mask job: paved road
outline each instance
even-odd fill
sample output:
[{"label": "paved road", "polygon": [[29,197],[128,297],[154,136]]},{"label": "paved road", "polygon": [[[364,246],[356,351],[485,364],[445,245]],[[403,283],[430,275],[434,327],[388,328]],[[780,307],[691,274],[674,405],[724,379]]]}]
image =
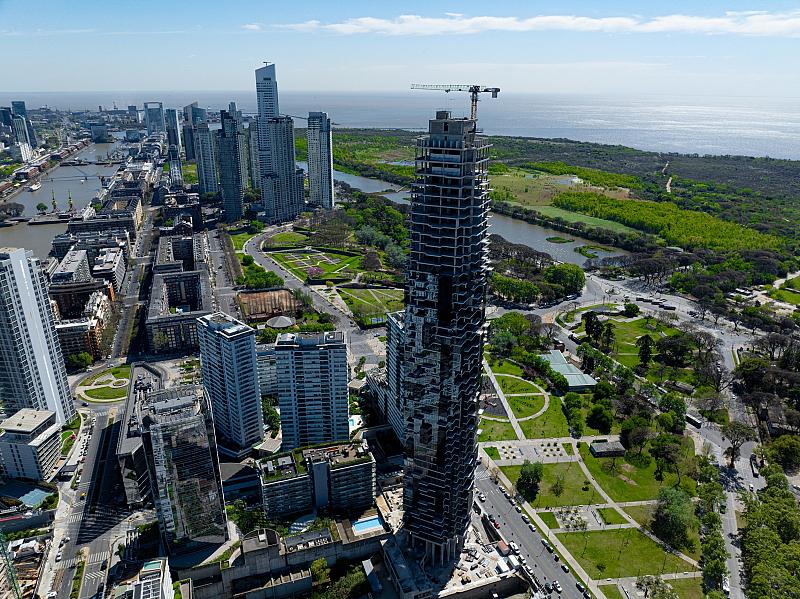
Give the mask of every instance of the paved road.
[{"label": "paved road", "polygon": [[542,542],[542,536],[537,532],[531,531],[511,502],[505,498],[497,486],[491,479],[485,466],[479,465],[476,471],[476,488],[487,496],[486,502],[482,503],[482,507],[487,513],[495,515],[500,523],[499,533],[508,541],[514,541],[519,545],[521,554],[525,557],[541,584],[558,580],[564,589],[560,597],[567,599],[578,599],[582,597],[576,586],[576,580],[573,575],[562,570],[561,563],[554,560],[553,555],[547,552]]},{"label": "paved road", "polygon": [[226,313],[237,318],[241,317],[236,298],[237,292],[234,288],[234,283],[229,272],[224,250],[220,242],[219,230],[211,230],[206,232],[206,236],[208,248],[208,265],[213,283],[213,292],[216,309]]}]

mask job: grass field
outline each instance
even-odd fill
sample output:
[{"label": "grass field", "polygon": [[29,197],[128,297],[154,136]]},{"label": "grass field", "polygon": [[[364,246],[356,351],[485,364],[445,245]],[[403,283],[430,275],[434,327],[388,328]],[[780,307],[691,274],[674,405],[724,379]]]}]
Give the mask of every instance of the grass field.
[{"label": "grass field", "polygon": [[99,379],[107,375],[111,375],[116,379],[124,379],[130,377],[131,367],[128,365],[121,365],[106,369],[91,376],[85,379],[81,383],[81,385],[88,386],[92,384]]},{"label": "grass field", "polygon": [[478,442],[487,442],[511,440],[517,440],[517,437],[510,422],[491,421],[486,419],[481,419],[480,424],[481,432],[478,438]]},{"label": "grass field", "polygon": [[598,588],[603,592],[607,599],[626,599],[624,595],[620,591],[616,584],[612,584],[608,585],[602,585]]},{"label": "grass field", "polygon": [[85,389],[81,392],[91,399],[103,400],[120,399],[126,397],[128,392],[127,386],[121,387],[100,387],[88,389]]},{"label": "grass field", "polygon": [[538,389],[530,382],[511,377],[510,376],[496,375],[497,381],[501,389],[506,395],[513,394],[530,394],[537,393]]},{"label": "grass field", "polygon": [[182,163],[182,176],[185,184],[189,185],[194,184],[198,182],[197,167],[197,163]]},{"label": "grass field", "polygon": [[[495,191],[495,197],[529,207],[536,206],[549,205],[555,195],[572,187],[567,181],[570,177],[551,175],[514,168],[504,173],[490,176],[491,186]],[[512,199],[509,194],[513,195]]]},{"label": "grass field", "polygon": [[[549,463],[543,464],[544,471],[538,495],[533,499],[527,498],[533,508],[546,508],[573,505],[589,505],[595,502],[599,496],[597,492],[586,478],[578,464],[571,462],[569,463]],[[519,477],[522,466],[502,466],[500,470],[515,484]],[[557,496],[553,491],[553,487],[558,479],[562,479],[563,491]]]},{"label": "grass field", "polygon": [[[652,519],[656,508],[655,504],[649,505],[627,506],[621,508],[644,528],[652,532]],[[683,553],[696,560],[700,559],[700,539],[698,529],[689,530],[689,539],[694,542],[692,547],[679,548]]]},{"label": "grass field", "polygon": [[597,511],[602,519],[605,523],[610,525],[621,524],[625,524],[627,521],[616,509],[612,508],[598,508]]},{"label": "grass field", "polygon": [[669,580],[667,581],[673,589],[679,595],[680,599],[702,599],[706,596],[703,590],[702,578],[698,577],[696,578],[688,578]]},{"label": "grass field", "polygon": [[592,227],[599,227],[618,232],[635,233],[635,229],[614,221],[598,218],[575,212],[572,212],[558,207],[549,205],[538,205],[534,207],[536,211],[548,217],[558,217],[563,219],[568,222],[581,222]]},{"label": "grass field", "polygon": [[493,373],[498,374],[508,374],[518,376],[523,376],[523,369],[516,364],[500,358],[489,357],[487,360]]},{"label": "grass field", "polygon": [[547,526],[547,527],[551,529],[556,529],[560,527],[555,516],[552,512],[540,512],[538,515]]},{"label": "grass field", "polygon": [[773,289],[768,293],[769,297],[779,301],[797,306],[800,306],[800,292],[782,287],[779,289]]},{"label": "grass field", "polygon": [[484,447],[484,450],[489,457],[493,460],[499,460],[500,458],[499,450],[495,447]]},{"label": "grass field", "polygon": [[[675,486],[678,477],[673,472],[665,473],[663,482],[656,480],[655,475],[656,463],[652,459],[647,467],[641,468],[630,463],[624,458],[617,458],[615,465],[612,458],[596,458],[592,456],[586,443],[581,443],[579,450],[585,464],[596,480],[612,499],[619,502],[650,500],[656,499],[661,488],[667,486]],[[691,495],[695,495],[695,482],[685,474],[681,481],[681,486]],[[685,451],[692,453],[691,440],[687,439],[688,443],[684,447]]]},{"label": "grass field", "polygon": [[284,231],[276,234],[269,238],[269,241],[274,245],[298,245],[302,244],[308,240],[308,237],[304,234],[291,231]]},{"label": "grass field", "polygon": [[540,416],[534,419],[522,421],[519,424],[527,439],[550,438],[564,437],[569,436],[569,429],[566,418],[561,407],[561,400],[557,397],[551,397],[550,403],[546,412]]},{"label": "grass field", "polygon": [[362,257],[341,255],[313,250],[307,252],[296,252],[292,251],[284,252],[270,252],[269,256],[301,280],[306,280],[310,268],[318,268],[322,271],[316,278],[320,279],[339,278],[351,279],[362,269],[361,265]]},{"label": "grass field", "polygon": [[242,251],[244,246],[247,241],[259,233],[242,232],[237,234],[229,235],[231,239],[233,247],[237,251]]},{"label": "grass field", "polygon": [[655,575],[672,572],[694,571],[693,566],[675,555],[666,552],[652,540],[635,528],[573,533],[556,533],[559,539],[590,576],[595,579],[631,577],[647,574]]},{"label": "grass field", "polygon": [[403,309],[403,290],[397,289],[354,289],[338,287],[337,291],[342,298],[354,314],[364,317],[384,315],[388,312],[394,312]]},{"label": "grass field", "polygon": [[524,395],[520,396],[510,396],[506,398],[514,414],[518,418],[523,418],[531,416],[540,410],[544,405],[544,395]]}]

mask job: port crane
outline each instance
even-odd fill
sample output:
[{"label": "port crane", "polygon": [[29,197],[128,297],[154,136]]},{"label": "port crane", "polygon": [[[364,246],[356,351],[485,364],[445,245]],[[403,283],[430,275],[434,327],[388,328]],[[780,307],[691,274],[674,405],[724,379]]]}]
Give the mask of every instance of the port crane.
[{"label": "port crane", "polygon": [[478,95],[481,93],[491,93],[492,98],[496,98],[501,89],[494,87],[488,87],[480,85],[448,84],[411,84],[411,89],[424,90],[432,90],[443,91],[447,93],[454,91],[469,92],[471,99],[470,119],[477,120],[477,111]]}]

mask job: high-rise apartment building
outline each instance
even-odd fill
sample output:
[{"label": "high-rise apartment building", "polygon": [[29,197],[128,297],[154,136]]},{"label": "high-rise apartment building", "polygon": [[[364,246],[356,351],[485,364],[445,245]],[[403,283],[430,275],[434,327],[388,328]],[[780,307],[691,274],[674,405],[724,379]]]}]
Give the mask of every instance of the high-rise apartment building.
[{"label": "high-rise apartment building", "polygon": [[240,175],[242,190],[247,189],[249,184],[249,160],[247,152],[247,134],[241,109],[239,111],[235,102],[229,102],[228,112],[236,123],[237,132],[242,136],[241,142],[239,145],[239,160],[242,167]]},{"label": "high-rise apartment building", "polygon": [[12,125],[15,138],[17,143],[31,145],[29,139],[26,121],[25,117],[18,115],[13,115],[12,120]]},{"label": "high-rise apartment building", "polygon": [[179,121],[177,109],[165,109],[165,121],[167,137],[167,142],[168,146],[176,146],[179,152],[182,146],[181,137],[181,127]]},{"label": "high-rise apartment building", "polygon": [[210,193],[214,194],[219,191],[217,165],[214,131],[210,130],[207,123],[201,122],[195,126],[194,148],[197,165],[197,173],[200,193]]},{"label": "high-rise apartment building", "polygon": [[24,118],[27,118],[27,114],[26,103],[23,101],[11,101],[11,108],[13,113]]},{"label": "high-rise apartment building", "polygon": [[207,398],[212,407],[216,429],[220,437],[220,451],[233,455],[245,453],[254,445],[263,440],[263,420],[255,343],[255,330],[241,322],[221,312],[200,317],[197,321],[203,383]]},{"label": "high-rise apartment building", "polygon": [[284,222],[296,218],[304,208],[304,171],[297,168],[295,154],[293,120],[287,116],[258,121],[260,127],[265,129],[267,142],[270,148],[267,173],[262,170],[262,196],[265,200],[265,211],[270,222]]},{"label": "high-rise apartment building", "polygon": [[331,122],[326,112],[309,112],[307,129],[308,157],[309,202],[329,210],[333,208],[334,200],[333,165]]},{"label": "high-rise apartment building", "polygon": [[488,161],[490,144],[476,135],[476,120],[451,118],[449,111],[437,111],[436,118],[429,122],[429,134],[416,143],[416,182],[412,188],[410,231],[410,253],[406,270],[407,303],[403,325],[405,337],[401,390],[406,418],[404,501],[405,525],[411,544],[424,552],[426,563],[442,564],[459,556],[470,520],[477,450],[476,437],[478,402],[481,386],[487,267]]},{"label": "high-rise apartment building", "polygon": [[221,544],[227,540],[227,523],[213,420],[207,401],[198,386],[180,386],[149,394],[140,407],[139,422],[153,498],[162,538],[170,551],[184,551],[210,544]]},{"label": "high-rise apartment building", "polygon": [[144,114],[147,133],[149,135],[160,133],[165,133],[166,129],[163,105],[161,102],[144,102]]},{"label": "high-rise apartment building", "polygon": [[184,119],[187,123],[194,125],[207,121],[207,109],[198,107],[197,101],[183,107]]},{"label": "high-rise apartment building", "polygon": [[286,450],[302,446],[339,441],[345,441],[349,438],[348,407],[348,373],[347,348],[343,332],[335,331],[310,336],[288,333],[279,335],[275,344],[275,357],[277,380],[277,393],[281,416],[282,448]]},{"label": "high-rise apartment building", "polygon": [[7,415],[12,415],[22,408],[54,411],[59,424],[70,422],[75,416],[75,409],[67,380],[64,362],[55,326],[53,312],[48,295],[46,283],[39,260],[32,252],[19,248],[0,248],[0,395]]},{"label": "high-rise apartment building", "polygon": [[250,121],[247,131],[248,169],[250,177],[249,185],[256,190],[261,190],[261,173],[259,159],[259,121],[258,117],[253,117]]},{"label": "high-rise apartment building", "polygon": [[260,189],[268,221],[279,222],[294,219],[302,210],[304,198],[302,170],[296,167],[295,159],[293,123],[291,117],[281,117],[279,111],[277,82],[274,64],[267,64],[255,71],[258,111],[259,168],[261,181]]},{"label": "high-rise apartment building", "polygon": [[0,106],[0,125],[8,127],[13,127],[12,123],[13,113],[11,107],[6,107]]},{"label": "high-rise apartment building", "polygon": [[244,189],[243,182],[247,178],[244,170],[246,158],[245,153],[244,133],[241,124],[241,119],[236,119],[236,112],[232,113],[224,110],[220,114],[221,126],[218,139],[220,186],[222,201],[222,214],[224,221],[233,222],[240,220],[243,214],[243,201]]}]

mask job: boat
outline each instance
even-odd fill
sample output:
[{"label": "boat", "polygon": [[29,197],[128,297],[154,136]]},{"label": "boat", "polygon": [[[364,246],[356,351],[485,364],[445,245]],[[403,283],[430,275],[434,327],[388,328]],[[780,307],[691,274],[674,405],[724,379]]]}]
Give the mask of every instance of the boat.
[{"label": "boat", "polygon": [[37,181],[28,188],[28,191],[34,192],[40,189],[42,186],[41,182]]}]

